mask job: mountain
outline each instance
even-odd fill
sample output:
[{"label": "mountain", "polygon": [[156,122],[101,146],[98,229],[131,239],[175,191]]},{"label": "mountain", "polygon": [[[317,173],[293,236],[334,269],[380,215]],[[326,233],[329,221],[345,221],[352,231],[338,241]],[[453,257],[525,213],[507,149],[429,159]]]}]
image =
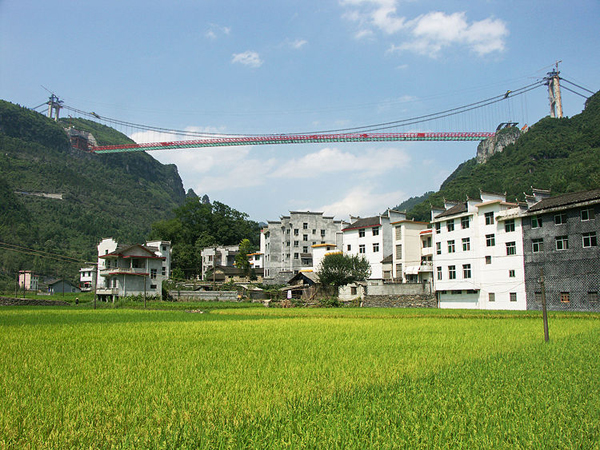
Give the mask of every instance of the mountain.
[{"label": "mountain", "polygon": [[507,145],[502,152],[491,155],[485,163],[478,163],[476,158],[463,162],[441,185],[440,190],[409,210],[408,217],[420,220],[430,220],[430,206],[442,207],[444,199],[462,201],[467,197],[478,198],[480,189],[485,191],[502,193],[506,191],[508,200],[518,201],[524,199],[524,193],[531,193],[531,187],[550,190],[555,195],[591,189],[600,188],[600,91],[588,99],[583,112],[570,118],[557,119],[548,117],[542,119],[519,136],[515,143]]},{"label": "mountain", "polygon": [[[142,242],[148,234],[153,222],[171,218],[173,209],[185,203],[186,194],[175,165],[162,165],[148,154],[141,152],[98,155],[72,147],[64,128],[70,127],[92,133],[99,145],[119,144],[132,142],[128,137],[109,127],[85,119],[69,119],[58,123],[28,109],[0,100],[0,250],[0,270],[13,273],[20,269],[32,269],[41,274],[53,269],[58,276],[73,275],[74,268],[96,259],[96,246],[102,237],[113,237],[122,242]],[[42,258],[40,251],[78,259],[73,264],[59,263],[46,257]],[[37,256],[6,250],[6,243],[38,251]]]}]

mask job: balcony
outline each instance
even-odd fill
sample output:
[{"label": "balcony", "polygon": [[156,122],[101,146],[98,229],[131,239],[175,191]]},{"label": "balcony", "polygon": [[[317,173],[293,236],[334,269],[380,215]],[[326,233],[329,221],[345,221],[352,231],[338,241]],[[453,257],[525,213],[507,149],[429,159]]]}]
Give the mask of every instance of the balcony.
[{"label": "balcony", "polygon": [[424,256],[432,256],[433,254],[433,247],[422,247],[421,251],[421,255]]},{"label": "balcony", "polygon": [[97,288],[96,291],[96,295],[118,295],[118,289],[116,288]]},{"label": "balcony", "polygon": [[144,276],[148,276],[149,274],[145,268],[118,267],[112,267],[108,268],[100,269],[100,275],[105,276],[119,274],[133,275]]}]

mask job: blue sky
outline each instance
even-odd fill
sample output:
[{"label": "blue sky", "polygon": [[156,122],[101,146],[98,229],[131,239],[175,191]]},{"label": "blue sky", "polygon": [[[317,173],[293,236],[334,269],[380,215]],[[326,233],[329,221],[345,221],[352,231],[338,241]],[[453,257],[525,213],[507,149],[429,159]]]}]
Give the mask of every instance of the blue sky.
[{"label": "blue sky", "polygon": [[[129,122],[179,130],[263,134],[328,130],[400,120],[461,106],[523,87],[542,78],[558,59],[562,77],[594,91],[600,88],[599,1],[546,1],[304,0],[208,0],[132,1],[0,0],[0,98],[31,108],[47,100],[46,86],[72,107]],[[458,164],[476,155],[476,143],[395,143],[327,144],[239,147],[151,152],[161,163],[176,163],[185,186],[245,212],[258,221],[275,220],[290,210],[322,211],[345,220],[350,215],[372,215],[428,190],[435,190]],[[498,122],[509,120],[532,124],[549,113],[547,92],[540,88],[494,108],[419,128],[426,131],[492,131]],[[585,99],[563,90],[563,107],[567,117],[581,112]],[[119,129],[139,141],[174,140],[178,137]]]}]

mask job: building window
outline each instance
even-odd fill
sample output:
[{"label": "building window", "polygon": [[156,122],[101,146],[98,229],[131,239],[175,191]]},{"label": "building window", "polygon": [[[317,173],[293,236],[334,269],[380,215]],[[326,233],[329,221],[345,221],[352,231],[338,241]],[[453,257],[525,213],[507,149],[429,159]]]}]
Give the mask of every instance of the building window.
[{"label": "building window", "polygon": [[166,276],[166,267],[163,266],[161,269],[161,272],[162,276]]},{"label": "building window", "polygon": [[452,265],[448,267],[449,277],[449,279],[456,279],[456,267],[453,265]]},{"label": "building window", "polygon": [[294,253],[294,259],[299,259],[299,253]]},{"label": "building window", "polygon": [[154,290],[157,289],[157,285],[155,284],[151,284],[150,287],[150,289]]},{"label": "building window", "polygon": [[372,235],[374,236],[378,236],[379,234],[379,227],[374,227],[372,230]]},{"label": "building window", "polygon": [[560,301],[563,303],[569,303],[570,301],[570,293],[568,292],[561,292],[560,295]]},{"label": "building window", "polygon": [[396,276],[401,279],[402,278],[403,268],[402,263],[398,263],[397,265],[396,263]]},{"label": "building window", "polygon": [[294,235],[297,236],[299,235],[299,231],[298,229],[294,229]]},{"label": "building window", "polygon": [[543,243],[543,239],[541,238],[537,238],[539,239],[533,239],[532,242],[532,252],[535,253],[542,252],[544,249]]},{"label": "building window", "polygon": [[542,218],[539,216],[532,216],[531,219],[531,228],[538,228],[542,227]]},{"label": "building window", "polygon": [[555,239],[556,249],[557,251],[566,250],[569,248],[568,241],[568,236],[557,236]]},{"label": "building window", "polygon": [[595,213],[593,208],[589,208],[587,209],[582,209],[581,212],[581,219],[582,221],[586,221],[595,219]]},{"label": "building window", "polygon": [[447,231],[450,232],[454,231],[454,220],[452,219],[453,220],[448,220],[446,223]]},{"label": "building window", "polygon": [[306,230],[308,229],[308,223],[303,223],[303,229]]},{"label": "building window", "polygon": [[[286,231],[286,235],[290,235],[290,231],[288,228]],[[268,237],[267,235],[266,237]]]},{"label": "building window", "polygon": [[596,291],[589,291],[587,297],[589,302],[593,304],[595,304],[598,302],[599,298],[599,293]]},{"label": "building window", "polygon": [[359,229],[359,237],[365,237],[365,229],[363,228],[364,229]]},{"label": "building window", "polygon": [[151,269],[150,272],[150,278],[152,279],[156,279],[157,277],[157,269]]},{"label": "building window", "polygon": [[595,247],[597,246],[597,237],[596,232],[589,232],[587,233],[583,233],[582,238],[582,244],[584,248]]},{"label": "building window", "polygon": [[379,243],[373,243],[373,252],[375,253],[379,252]]},{"label": "building window", "polygon": [[516,277],[516,273],[515,270],[509,270],[509,277],[512,278]]},{"label": "building window", "polygon": [[488,301],[491,302],[495,302],[495,293],[488,293]]},{"label": "building window", "polygon": [[486,235],[486,246],[488,247],[495,246],[495,235],[493,234],[488,234],[490,235]]},{"label": "building window", "polygon": [[559,213],[561,214],[556,214],[554,217],[554,221],[555,225],[557,225],[566,224],[567,220],[567,215],[564,213]]},{"label": "building window", "polygon": [[316,229],[312,229],[312,234],[315,235],[317,230]]},{"label": "building window", "polygon": [[439,234],[441,231],[441,225],[438,221],[438,223],[435,223],[435,226],[436,234]]},{"label": "building window", "polygon": [[303,248],[303,253],[308,253],[308,248],[309,247],[305,246]]},{"label": "building window", "polygon": [[492,263],[492,257],[490,256],[486,256],[485,259],[486,264],[488,265]]},{"label": "building window", "polygon": [[537,304],[541,304],[542,302],[542,293],[538,291],[534,293],[534,299]]},{"label": "building window", "polygon": [[514,232],[515,230],[515,223],[514,219],[510,219],[505,221],[505,232]]},{"label": "building window", "polygon": [[324,237],[325,237],[326,233],[326,230],[322,229],[319,231],[321,232],[321,236]]},{"label": "building window", "polygon": [[506,251],[507,255],[516,255],[516,242],[507,242],[506,245]]},{"label": "building window", "polygon": [[396,247],[396,259],[402,259],[402,246],[401,244],[397,244]]},{"label": "building window", "polygon": [[347,251],[351,251],[351,244],[348,244],[347,247]]},{"label": "building window", "polygon": [[294,241],[294,247],[298,247],[299,245],[299,241],[295,240],[297,241]]},{"label": "building window", "polygon": [[308,235],[304,234],[306,235],[303,235],[303,241],[308,241]]},{"label": "building window", "polygon": [[467,279],[470,278],[471,278],[471,264],[464,264],[463,267],[463,278]]},{"label": "building window", "polygon": [[441,248],[441,244],[442,243],[438,242],[436,244],[436,252],[439,256],[442,253]]},{"label": "building window", "polygon": [[494,213],[492,212],[487,212],[489,213],[485,213],[485,225],[493,225],[494,223]]},{"label": "building window", "polygon": [[359,247],[359,253],[363,253],[362,254],[366,253],[365,246],[365,244],[360,244]]},{"label": "building window", "polygon": [[454,253],[455,251],[455,242],[454,240],[450,240],[447,242],[448,248],[448,253]]},{"label": "building window", "polygon": [[462,229],[466,229],[469,228],[469,218],[468,216],[466,217],[462,217],[461,220],[461,225]]},{"label": "building window", "polygon": [[462,243],[463,251],[470,251],[470,238],[468,237],[466,238],[462,238]]},{"label": "building window", "polygon": [[357,295],[357,287],[353,286],[352,288],[351,286],[351,295]]},{"label": "building window", "polygon": [[442,280],[442,267],[437,267],[437,280]]},{"label": "building window", "polygon": [[512,292],[508,295],[510,295],[510,302],[516,302],[517,300],[517,293]]}]

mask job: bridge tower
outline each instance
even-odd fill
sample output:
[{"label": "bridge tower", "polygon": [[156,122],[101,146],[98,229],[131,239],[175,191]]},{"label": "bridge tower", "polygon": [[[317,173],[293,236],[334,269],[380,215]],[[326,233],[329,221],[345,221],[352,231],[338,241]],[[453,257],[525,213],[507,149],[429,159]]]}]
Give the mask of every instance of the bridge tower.
[{"label": "bridge tower", "polygon": [[553,118],[562,118],[563,116],[562,106],[559,77],[560,73],[558,69],[558,64],[562,61],[556,61],[556,67],[552,71],[547,73],[547,77],[544,78],[548,87],[548,91],[550,104],[550,116]]},{"label": "bridge tower", "polygon": [[54,112],[54,120],[58,122],[59,116],[59,112],[62,107],[63,101],[60,100],[59,97],[52,93],[47,103],[48,105],[48,118],[53,118],[53,110]]}]

